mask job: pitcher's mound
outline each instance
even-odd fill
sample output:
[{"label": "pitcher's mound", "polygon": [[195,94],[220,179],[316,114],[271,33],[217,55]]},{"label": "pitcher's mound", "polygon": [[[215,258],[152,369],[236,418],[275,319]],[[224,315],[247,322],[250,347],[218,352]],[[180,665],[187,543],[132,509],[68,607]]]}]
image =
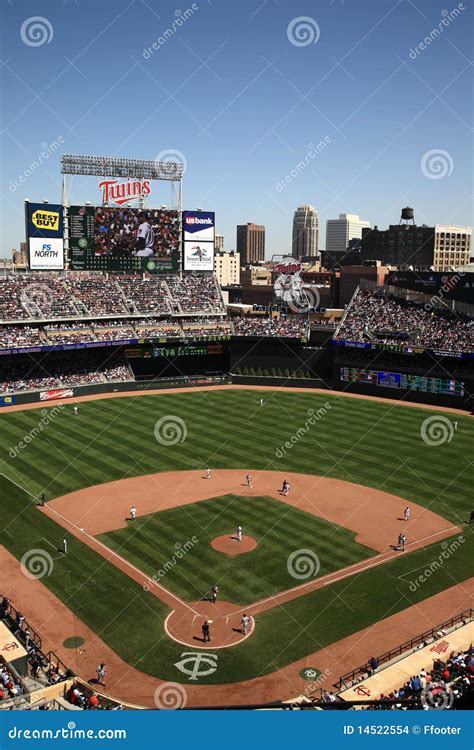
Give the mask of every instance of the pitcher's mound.
[{"label": "pitcher's mound", "polygon": [[230,535],[225,535],[214,538],[211,542],[211,546],[218,551],[231,556],[237,555],[251,551],[256,548],[257,542],[255,539],[247,535],[243,535],[242,540],[239,542],[236,536],[229,534]]}]

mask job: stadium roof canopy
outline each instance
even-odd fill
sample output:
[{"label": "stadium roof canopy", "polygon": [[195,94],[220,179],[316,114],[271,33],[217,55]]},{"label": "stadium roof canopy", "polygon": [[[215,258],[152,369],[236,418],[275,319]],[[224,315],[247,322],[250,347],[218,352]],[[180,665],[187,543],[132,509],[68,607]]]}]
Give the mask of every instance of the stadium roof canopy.
[{"label": "stadium roof canopy", "polygon": [[179,181],[183,178],[184,167],[183,163],[179,161],[140,160],[117,157],[95,156],[64,154],[61,159],[61,174],[100,176],[98,177],[128,178],[173,181]]}]

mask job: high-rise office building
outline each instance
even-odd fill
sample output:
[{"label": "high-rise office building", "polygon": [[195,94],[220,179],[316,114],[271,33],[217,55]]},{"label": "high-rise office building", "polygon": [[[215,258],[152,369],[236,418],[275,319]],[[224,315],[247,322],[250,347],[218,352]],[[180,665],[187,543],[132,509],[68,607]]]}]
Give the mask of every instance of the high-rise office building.
[{"label": "high-rise office building", "polygon": [[317,211],[315,207],[308,205],[302,205],[295,210],[293,221],[292,244],[292,256],[296,258],[302,258],[303,256],[312,257],[317,256],[318,251],[319,220]]},{"label": "high-rise office building", "polygon": [[361,239],[362,235],[362,229],[370,226],[370,222],[366,220],[360,219],[358,215],[352,214],[340,214],[338,219],[333,219],[327,220],[326,229],[326,244],[325,248],[328,255],[334,254],[337,255],[345,252],[349,245],[349,242],[354,239]]},{"label": "high-rise office building", "polygon": [[245,225],[237,225],[237,251],[240,255],[241,266],[243,266],[265,260],[265,227],[261,225],[257,225],[252,223],[248,223]]},{"label": "high-rise office building", "polygon": [[215,235],[215,247],[216,251],[219,250],[224,250],[224,235],[221,234],[216,232]]}]

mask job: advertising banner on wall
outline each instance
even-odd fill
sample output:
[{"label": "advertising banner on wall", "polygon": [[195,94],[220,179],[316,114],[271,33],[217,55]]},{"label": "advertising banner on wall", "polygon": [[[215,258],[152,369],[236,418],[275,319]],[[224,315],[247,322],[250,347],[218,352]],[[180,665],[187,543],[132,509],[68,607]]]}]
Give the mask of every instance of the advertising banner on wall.
[{"label": "advertising banner on wall", "polygon": [[214,271],[214,242],[198,242],[194,241],[184,241],[184,271]]},{"label": "advertising banner on wall", "polygon": [[62,270],[64,266],[63,221],[63,207],[58,204],[44,204],[25,202],[26,216],[26,232],[29,251],[29,266],[31,270]]},{"label": "advertising banner on wall", "polygon": [[183,218],[182,216],[183,225],[184,241],[205,242],[214,242],[215,222],[215,212],[191,211],[183,211]]}]

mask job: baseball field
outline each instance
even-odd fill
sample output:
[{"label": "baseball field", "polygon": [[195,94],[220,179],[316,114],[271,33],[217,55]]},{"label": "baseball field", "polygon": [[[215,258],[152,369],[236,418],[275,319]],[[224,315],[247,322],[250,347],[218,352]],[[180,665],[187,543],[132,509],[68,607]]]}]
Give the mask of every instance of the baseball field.
[{"label": "baseball field", "polygon": [[[472,456],[474,444],[471,418],[461,414],[325,393],[228,388],[77,401],[77,415],[70,402],[0,413],[0,546],[23,565],[17,567],[31,589],[31,601],[19,601],[13,580],[3,577],[0,589],[34,621],[35,598],[45,587],[70,614],[60,625],[54,647],[77,666],[79,657],[62,644],[79,635],[90,667],[106,648],[125,666],[120,678],[111,674],[109,692],[126,697],[142,676],[144,688],[133,691],[149,706],[153,702],[153,686],[165,681],[190,685],[190,703],[219,703],[211,685],[233,687],[245,681],[258,692],[265,676],[307,662],[323,671],[327,649],[366,629],[373,628],[406,611],[413,636],[427,628],[423,602],[463,584],[466,606],[471,606],[473,566],[469,514],[472,509]],[[211,652],[213,666],[191,677],[182,666],[184,653]],[[359,654],[349,653],[336,674],[332,665],[330,683],[358,664]],[[211,621],[211,643],[201,642],[202,619]],[[265,697],[282,698],[295,688],[281,677],[281,693]],[[243,613],[252,618],[248,634],[240,632]],[[406,551],[396,550],[399,532],[406,534]],[[210,600],[210,588],[217,583],[219,591],[215,605]],[[284,479],[291,485],[287,497],[280,491]],[[242,543],[235,538],[238,524],[243,528]],[[129,520],[130,507],[137,507],[137,519]],[[411,508],[408,522],[402,517],[405,507]],[[44,508],[37,503],[42,491],[46,500]],[[251,473],[253,487],[247,487],[246,475]]]}]

